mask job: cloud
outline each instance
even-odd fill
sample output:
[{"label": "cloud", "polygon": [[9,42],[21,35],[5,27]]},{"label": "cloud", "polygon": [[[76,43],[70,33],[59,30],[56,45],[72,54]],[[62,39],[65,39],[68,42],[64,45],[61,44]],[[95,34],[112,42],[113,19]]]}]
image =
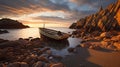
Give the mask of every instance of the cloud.
[{"label": "cloud", "polygon": [[[25,18],[29,18],[28,17],[33,20],[37,20],[41,19],[39,20],[58,21],[65,22],[69,21],[67,22],[72,22],[76,21],[80,18],[84,17],[93,13],[97,12],[100,6],[102,5],[104,8],[111,3],[115,2],[117,0],[0,0],[0,15],[1,19],[3,17],[14,17],[19,18],[25,16],[23,15],[27,15],[27,17],[23,17]],[[49,11],[53,12],[60,11],[64,12],[64,14],[60,14],[64,16],[64,18],[57,16],[43,16],[39,15],[40,13],[45,12],[51,12]],[[35,14],[33,13],[38,13],[38,15],[34,17],[29,15],[31,14]],[[23,18],[21,19],[24,20]]]},{"label": "cloud", "polygon": [[114,2],[118,0],[71,0],[69,1],[75,3],[80,6],[85,4],[86,5],[93,6],[94,7],[98,7],[102,5],[104,7],[105,7],[109,4]]},{"label": "cloud", "polygon": [[[3,11],[7,13],[9,13],[9,12],[14,14],[15,13],[16,14],[17,10],[19,15],[19,13],[23,14],[31,12],[35,11],[34,12],[42,11],[43,10],[44,12],[45,8],[47,10],[67,10],[70,8],[65,4],[57,4],[52,2],[48,0],[4,0],[0,1],[0,7],[4,9],[1,9],[1,11]],[[24,12],[22,12],[23,9]]]},{"label": "cloud", "polygon": [[35,20],[39,20],[37,19],[43,20],[47,20],[44,22],[49,22],[47,21],[52,22],[66,22],[70,21],[70,19],[66,19],[58,17],[52,17],[44,16],[41,16],[33,18]]}]

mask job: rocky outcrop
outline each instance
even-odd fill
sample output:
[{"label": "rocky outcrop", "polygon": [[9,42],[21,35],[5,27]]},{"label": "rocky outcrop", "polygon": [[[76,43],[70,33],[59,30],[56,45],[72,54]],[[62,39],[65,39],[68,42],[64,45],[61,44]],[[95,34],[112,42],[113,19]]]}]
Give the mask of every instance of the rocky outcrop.
[{"label": "rocky outcrop", "polygon": [[116,51],[120,51],[120,32],[111,31],[109,32],[102,32],[99,36],[95,36],[93,34],[89,34],[94,36],[92,36],[87,35],[82,38],[83,41],[82,41],[80,45],[76,46],[78,47],[80,46],[80,47],[94,49],[101,50],[105,50]]},{"label": "rocky outcrop", "polygon": [[98,31],[106,31],[115,30],[119,31],[120,29],[120,0],[118,0],[116,3],[112,4],[111,4],[105,9],[100,8],[100,10],[96,13],[86,17],[79,20],[75,23],[74,23],[69,27],[72,28],[79,29],[83,29],[87,32],[92,32],[97,30]]},{"label": "rocky outcrop", "polygon": [[25,28],[29,28],[29,26],[24,25],[16,20],[14,20],[6,18],[2,18],[1,20],[0,18],[0,29],[14,29]]},{"label": "rocky outcrop", "polygon": [[0,43],[3,43],[8,41],[9,40],[0,39]]},{"label": "rocky outcrop", "polygon": [[[58,55],[54,55],[52,52],[52,50],[45,45],[40,38],[28,39],[24,39],[20,38],[19,40],[11,41],[3,41],[3,39],[0,39],[1,43],[0,41],[0,67],[65,67],[63,63],[59,63],[59,61],[57,60],[62,59],[62,57]],[[41,46],[42,44],[42,48]]]}]

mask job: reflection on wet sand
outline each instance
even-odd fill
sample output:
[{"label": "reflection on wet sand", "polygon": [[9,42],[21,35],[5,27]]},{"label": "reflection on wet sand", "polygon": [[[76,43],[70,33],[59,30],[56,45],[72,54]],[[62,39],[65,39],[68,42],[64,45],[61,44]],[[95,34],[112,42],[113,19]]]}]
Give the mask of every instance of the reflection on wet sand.
[{"label": "reflection on wet sand", "polygon": [[78,67],[101,67],[101,66],[94,63],[90,62],[87,60],[90,56],[90,54],[87,48],[76,48],[76,50],[75,54],[71,55],[65,57],[62,61],[66,66],[67,67],[75,67],[73,66]]}]

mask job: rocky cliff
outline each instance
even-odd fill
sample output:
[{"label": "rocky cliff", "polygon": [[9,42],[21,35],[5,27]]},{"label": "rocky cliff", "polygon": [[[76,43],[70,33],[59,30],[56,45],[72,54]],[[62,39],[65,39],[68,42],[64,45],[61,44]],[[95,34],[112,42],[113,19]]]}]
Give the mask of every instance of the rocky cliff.
[{"label": "rocky cliff", "polygon": [[115,30],[120,31],[120,0],[117,0],[117,2],[113,4],[110,4],[106,9],[102,9],[102,6],[100,9],[97,13],[91,15],[86,17],[79,20],[75,23],[73,23],[70,27],[70,28],[79,29],[83,29],[88,32],[92,32],[97,30],[98,32],[98,30],[101,31],[106,31]]},{"label": "rocky cliff", "polygon": [[28,28],[29,26],[24,25],[21,23],[15,20],[10,19],[6,18],[2,18],[1,20],[0,18],[0,29],[13,29],[24,28]]}]

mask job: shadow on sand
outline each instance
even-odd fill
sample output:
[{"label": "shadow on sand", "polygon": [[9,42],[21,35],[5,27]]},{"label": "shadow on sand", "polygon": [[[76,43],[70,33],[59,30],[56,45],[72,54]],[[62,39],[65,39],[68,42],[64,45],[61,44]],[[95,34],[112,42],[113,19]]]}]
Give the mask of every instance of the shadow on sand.
[{"label": "shadow on sand", "polygon": [[89,52],[87,48],[81,48],[77,47],[76,49],[76,53],[72,55],[67,56],[60,62],[63,62],[66,66],[67,67],[101,67],[101,66],[88,61],[87,62],[87,58],[91,57],[90,56]]},{"label": "shadow on sand", "polygon": [[114,50],[107,49],[103,48],[97,50],[96,48],[97,51],[106,52],[113,52]]}]

